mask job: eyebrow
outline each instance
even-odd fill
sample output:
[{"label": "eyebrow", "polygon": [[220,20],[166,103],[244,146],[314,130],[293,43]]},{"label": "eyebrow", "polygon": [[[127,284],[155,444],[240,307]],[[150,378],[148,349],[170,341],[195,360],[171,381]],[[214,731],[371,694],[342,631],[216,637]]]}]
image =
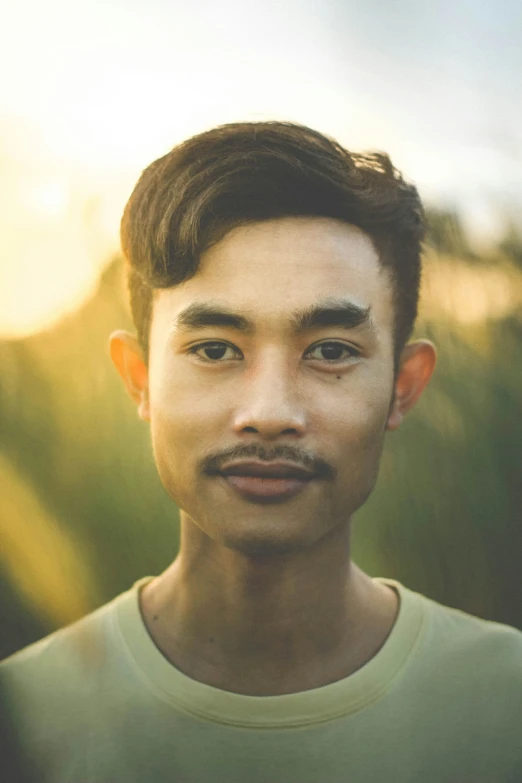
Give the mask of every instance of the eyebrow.
[{"label": "eyebrow", "polygon": [[[312,306],[294,311],[290,317],[290,324],[293,331],[298,334],[310,330],[322,327],[336,327],[349,330],[362,326],[374,329],[374,325],[371,316],[371,306],[364,308],[348,300],[329,298]],[[217,302],[209,301],[205,302],[194,302],[180,312],[174,320],[172,328],[184,332],[203,329],[209,326],[230,327],[251,336],[255,331],[255,324],[251,319],[241,313],[231,311]]]}]

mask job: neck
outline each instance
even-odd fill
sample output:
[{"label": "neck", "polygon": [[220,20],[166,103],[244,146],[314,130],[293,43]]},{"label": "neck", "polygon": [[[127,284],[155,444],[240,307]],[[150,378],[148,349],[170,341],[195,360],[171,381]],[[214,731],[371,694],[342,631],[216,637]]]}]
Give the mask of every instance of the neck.
[{"label": "neck", "polygon": [[163,654],[180,670],[194,679],[222,689],[250,695],[276,695],[319,687],[346,677],[373,657],[388,636],[397,614],[397,595],[389,588],[375,583],[350,560],[349,526],[334,531],[314,546],[296,553],[253,558],[220,545],[203,534],[191,520],[183,519],[180,553],[172,565],[143,589],[141,596],[142,614],[150,635]]}]

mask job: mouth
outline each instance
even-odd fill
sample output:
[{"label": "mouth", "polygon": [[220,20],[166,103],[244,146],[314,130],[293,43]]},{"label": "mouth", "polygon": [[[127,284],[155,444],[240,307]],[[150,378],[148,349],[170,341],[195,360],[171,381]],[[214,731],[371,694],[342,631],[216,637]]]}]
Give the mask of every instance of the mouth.
[{"label": "mouth", "polygon": [[289,499],[302,491],[313,481],[313,477],[307,478],[283,477],[267,477],[225,474],[221,474],[221,478],[234,490],[245,499],[255,502],[266,503]]}]

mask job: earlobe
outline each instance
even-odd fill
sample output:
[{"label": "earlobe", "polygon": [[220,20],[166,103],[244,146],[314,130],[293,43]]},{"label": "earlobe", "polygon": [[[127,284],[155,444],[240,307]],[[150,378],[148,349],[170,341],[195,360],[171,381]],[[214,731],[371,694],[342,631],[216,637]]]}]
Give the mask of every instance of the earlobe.
[{"label": "earlobe", "polygon": [[397,400],[395,399],[390,413],[388,419],[386,429],[390,431],[395,430],[399,428],[401,424],[403,419],[403,415],[398,409],[396,405]]},{"label": "earlobe", "polygon": [[406,413],[414,407],[428,383],[433,373],[436,362],[436,348],[429,340],[418,340],[407,345],[402,352],[400,359],[400,367],[396,379],[394,400],[388,418],[386,429],[392,431],[399,428]]},{"label": "earlobe", "polygon": [[138,405],[138,414],[143,420],[150,421],[148,385],[148,371],[142,350],[136,338],[128,332],[119,330],[111,334],[109,342],[109,348],[112,361],[124,383],[126,389],[130,397]]}]

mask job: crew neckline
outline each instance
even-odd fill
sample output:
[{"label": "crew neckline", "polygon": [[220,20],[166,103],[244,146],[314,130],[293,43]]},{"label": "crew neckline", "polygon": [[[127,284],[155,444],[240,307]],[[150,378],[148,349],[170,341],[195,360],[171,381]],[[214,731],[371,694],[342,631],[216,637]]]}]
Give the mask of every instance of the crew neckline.
[{"label": "crew neckline", "polygon": [[380,650],[362,667],[345,678],[317,688],[289,694],[269,696],[251,696],[223,690],[195,680],[180,671],[164,657],[151,638],[142,617],[139,604],[139,592],[155,577],[147,576],[135,582],[131,589],[119,596],[114,603],[116,626],[128,657],[150,689],[160,698],[175,707],[198,717],[228,725],[270,728],[303,726],[335,719],[358,711],[381,697],[391,687],[393,680],[406,663],[418,640],[424,619],[424,607],[419,595],[395,580],[382,577],[373,577],[374,581],[392,587],[399,594],[399,609],[394,625]]}]

